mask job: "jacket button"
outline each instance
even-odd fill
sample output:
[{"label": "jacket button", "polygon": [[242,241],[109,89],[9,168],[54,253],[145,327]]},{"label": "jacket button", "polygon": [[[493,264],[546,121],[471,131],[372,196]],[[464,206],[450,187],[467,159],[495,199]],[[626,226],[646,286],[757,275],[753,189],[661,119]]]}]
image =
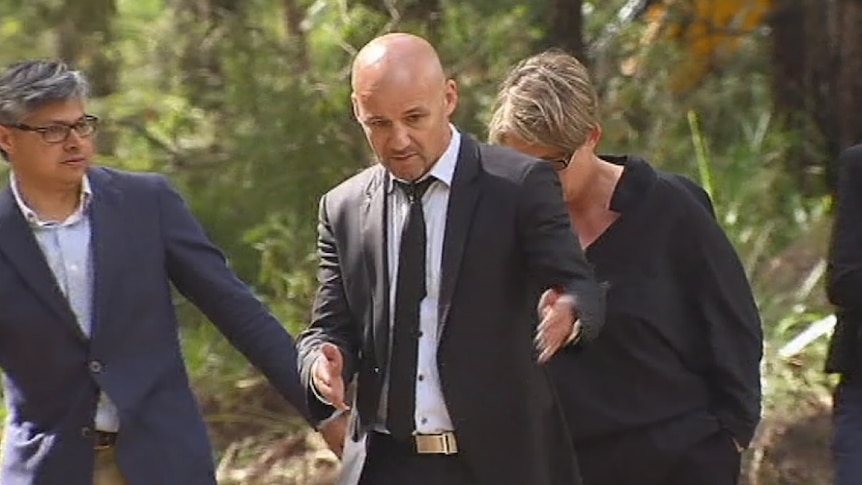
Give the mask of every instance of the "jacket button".
[{"label": "jacket button", "polygon": [[94,373],[99,373],[103,370],[103,366],[102,365],[99,361],[93,360],[94,361],[90,361],[89,366],[90,371]]},{"label": "jacket button", "polygon": [[91,428],[87,427],[82,427],[81,429],[81,433],[82,437],[86,438],[90,438],[93,436],[93,432]]}]

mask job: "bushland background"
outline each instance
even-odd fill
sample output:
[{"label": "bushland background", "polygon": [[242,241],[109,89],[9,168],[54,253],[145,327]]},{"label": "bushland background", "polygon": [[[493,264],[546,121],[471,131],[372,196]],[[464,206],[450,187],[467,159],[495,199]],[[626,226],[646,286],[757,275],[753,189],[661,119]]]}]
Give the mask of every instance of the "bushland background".
[{"label": "bushland background", "polygon": [[[31,57],[60,57],[89,74],[95,91],[90,110],[105,120],[99,139],[102,163],[129,169],[158,171],[170,175],[240,275],[257,290],[294,335],[304,327],[314,286],[316,201],[327,188],[370,163],[369,151],[349,108],[349,62],[357,48],[376,35],[396,29],[426,35],[437,47],[462,93],[456,123],[482,139],[497,85],[515,61],[549,47],[561,47],[579,55],[591,68],[603,101],[604,152],[637,152],[663,168],[685,173],[705,186],[713,196],[720,221],[738,249],[754,287],[765,325],[765,418],[753,449],[746,454],[745,484],[829,484],[830,379],[821,373],[826,335],[790,350],[784,346],[811,325],[831,316],[821,288],[839,149],[862,139],[862,3],[854,0],[230,0],[0,0],[0,65]],[[178,298],[185,355],[212,433],[220,483],[253,485],[328,483],[338,464],[316,434],[303,427],[291,410],[193,307]]]}]

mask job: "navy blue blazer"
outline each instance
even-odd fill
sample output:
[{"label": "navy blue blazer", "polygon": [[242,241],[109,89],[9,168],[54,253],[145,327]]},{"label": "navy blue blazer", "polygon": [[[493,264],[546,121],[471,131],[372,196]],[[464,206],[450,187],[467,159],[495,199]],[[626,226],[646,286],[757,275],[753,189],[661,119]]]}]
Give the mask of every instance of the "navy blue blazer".
[{"label": "navy blue blazer", "polygon": [[92,337],[88,339],[81,330],[9,188],[0,195],[0,367],[6,375],[5,395],[8,405],[0,479],[3,485],[91,485],[95,457],[91,433],[100,388],[118,408],[121,424],[116,449],[118,463],[131,485],[215,485],[213,458],[205,424],[192,392],[182,356],[170,283],[197,306],[303,416],[305,394],[299,384],[296,347],[289,334],[227,266],[225,257],[210,241],[177,192],[160,175],[131,173],[100,167],[88,171],[93,193],[90,209],[94,276]]}]

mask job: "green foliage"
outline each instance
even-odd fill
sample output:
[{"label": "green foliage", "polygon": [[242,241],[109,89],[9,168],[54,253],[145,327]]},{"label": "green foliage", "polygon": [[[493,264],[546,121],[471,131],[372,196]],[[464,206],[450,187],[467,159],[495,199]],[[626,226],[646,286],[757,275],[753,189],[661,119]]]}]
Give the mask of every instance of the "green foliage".
[{"label": "green foliage", "polygon": [[[243,279],[252,284],[294,335],[306,325],[314,287],[317,200],[327,190],[371,161],[362,131],[353,120],[349,97],[350,58],[371,37],[390,30],[405,30],[432,36],[451,75],[459,82],[461,99],[454,122],[481,139],[498,84],[517,61],[530,54],[546,30],[549,1],[443,1],[439,19],[395,18],[382,2],[333,0],[251,0],[235,3],[236,12],[194,10],[213,1],[117,0],[117,14],[109,19],[115,36],[99,47],[120,74],[116,89],[93,100],[90,110],[105,119],[105,130],[113,136],[113,150],[103,156],[102,163],[133,170],[151,170],[167,173]],[[687,174],[705,185],[714,199],[720,221],[741,255],[756,292],[767,334],[766,363],[770,405],[801,389],[817,388],[822,394],[829,383],[819,371],[824,345],[813,345],[792,363],[778,358],[776,350],[810,322],[830,311],[822,300],[817,269],[822,254],[828,201],[799,195],[783,161],[795,136],[773,122],[765,37],[755,32],[731,64],[693,91],[682,95],[670,89],[673,72],[685,59],[675,46],[661,43],[643,44],[643,25],[617,23],[618,10],[626,1],[585,1],[584,37],[592,44],[590,61],[602,99],[604,135],[601,150],[641,154],[662,168]],[[213,399],[230,400],[236,383],[251,374],[248,366],[196,309],[180,302],[185,353],[198,392]],[[62,7],[73,0],[0,2],[0,65],[24,58],[57,56]],[[636,63],[635,74],[624,75],[622,65]],[[90,8],[91,15],[111,15],[107,10]]]}]

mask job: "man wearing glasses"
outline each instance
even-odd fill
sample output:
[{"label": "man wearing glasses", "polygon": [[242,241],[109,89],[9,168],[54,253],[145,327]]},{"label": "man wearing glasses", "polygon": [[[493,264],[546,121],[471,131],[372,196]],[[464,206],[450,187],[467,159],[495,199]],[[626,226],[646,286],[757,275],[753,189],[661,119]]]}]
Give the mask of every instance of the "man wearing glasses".
[{"label": "man wearing glasses", "polygon": [[306,414],[296,366],[297,356],[292,338],[228,266],[220,250],[211,243],[182,200],[165,178],[152,174],[134,174],[91,165],[98,119],[84,112],[89,85],[83,75],[58,62],[30,61],[14,65],[0,75],[0,153],[11,165],[10,185],[0,196],[0,366],[6,378],[4,392],[8,408],[0,481],[3,485],[118,484],[203,485],[216,483],[206,428],[190,387],[182,359],[170,283],[195,304],[300,413]]}]

